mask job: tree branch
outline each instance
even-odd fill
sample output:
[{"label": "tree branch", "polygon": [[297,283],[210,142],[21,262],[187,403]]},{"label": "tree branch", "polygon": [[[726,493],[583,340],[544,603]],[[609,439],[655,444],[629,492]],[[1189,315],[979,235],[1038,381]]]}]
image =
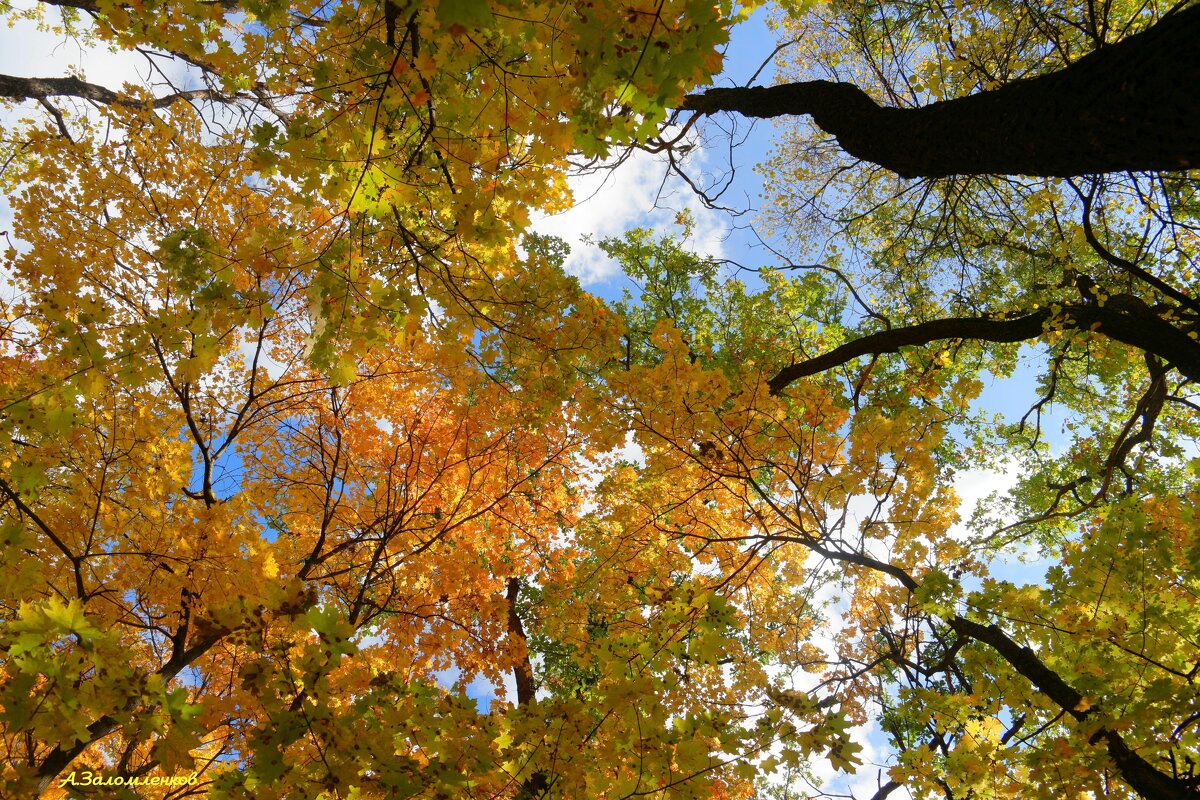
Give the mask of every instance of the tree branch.
[{"label": "tree branch", "polygon": [[[527,645],[527,637],[517,610],[517,602],[520,592],[520,580],[516,577],[510,577],[507,582],[506,598],[508,605],[508,626],[510,635],[521,641],[523,647]],[[518,704],[524,705],[534,702],[536,686],[533,677],[531,662],[527,650],[522,660],[514,670]]]},{"label": "tree branch", "polygon": [[[99,13],[99,8],[95,0],[37,0],[47,5],[77,9],[93,14]],[[228,10],[234,10],[238,7],[237,0],[205,0],[199,4],[205,6],[216,5]],[[142,7],[127,3],[117,3],[116,7],[128,10],[132,9],[140,11]]]},{"label": "tree branch", "polygon": [[1164,16],[1155,26],[1115,44],[1098,49],[1058,71],[1014,82],[992,90],[914,108],[880,107],[856,85],[818,80],[767,87],[714,88],[685,98],[681,108],[705,114],[729,111],[752,117],[807,115],[851,156],[882,166],[907,178],[991,174],[1014,174],[1063,177],[1121,171],[1177,171],[1200,167],[1200,91],[1200,4]]},{"label": "tree branch", "polygon": [[167,107],[181,101],[206,100],[224,103],[234,103],[245,100],[261,102],[261,98],[244,95],[230,95],[211,89],[180,90],[148,101],[120,94],[104,86],[84,81],[76,77],[44,78],[28,78],[0,74],[0,98],[19,100],[34,99],[42,102],[51,97],[74,97],[105,105],[118,105],[137,108],[146,107],[157,109]]},{"label": "tree branch", "polygon": [[874,333],[848,342],[824,354],[781,369],[768,383],[771,394],[778,394],[792,382],[846,363],[860,356],[899,352],[904,347],[923,345],[939,340],[962,339],[1006,343],[1032,340],[1042,335],[1051,322],[1067,330],[1090,330],[1157,356],[1192,381],[1200,382],[1200,343],[1190,338],[1187,333],[1164,319],[1141,300],[1130,295],[1115,295],[1102,302],[1091,302],[1064,306],[1056,313],[1050,309],[1041,309],[1013,319],[994,319],[983,317],[947,318]]},{"label": "tree branch", "polygon": [[[1083,696],[1043,663],[1032,649],[1020,646],[996,625],[984,625],[959,616],[945,620],[956,633],[988,645],[1003,657],[1006,662],[1056,704],[1081,723],[1097,714],[1099,706],[1085,704]],[[1196,800],[1200,795],[1194,784],[1167,775],[1156,769],[1126,744],[1118,732],[1101,725],[1089,740],[1093,743],[1103,740],[1112,759],[1123,779],[1142,797],[1157,800],[1185,799]]]},{"label": "tree branch", "polygon": [[[990,646],[1018,673],[1030,681],[1034,687],[1079,722],[1100,716],[1100,705],[1084,703],[1084,696],[1046,665],[1031,648],[1020,646],[997,625],[985,625],[958,615],[939,615],[958,636]],[[1156,769],[1127,745],[1118,732],[1100,724],[1088,741],[1094,743],[1103,740],[1119,774],[1137,793],[1148,800],[1200,800],[1200,794],[1194,782],[1174,778]],[[775,541],[795,541],[821,555],[836,560],[863,566],[892,576],[912,593],[921,585],[901,567],[860,553],[849,553],[824,547],[810,537],[772,536]]]}]

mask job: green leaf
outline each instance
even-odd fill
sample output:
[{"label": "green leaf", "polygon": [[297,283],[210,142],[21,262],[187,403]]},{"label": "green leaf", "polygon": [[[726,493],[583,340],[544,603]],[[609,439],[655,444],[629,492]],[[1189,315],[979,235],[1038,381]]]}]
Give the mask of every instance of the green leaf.
[{"label": "green leaf", "polygon": [[447,28],[455,24],[471,29],[477,29],[487,26],[492,20],[493,16],[487,0],[442,0],[437,9],[437,16],[441,24]]}]

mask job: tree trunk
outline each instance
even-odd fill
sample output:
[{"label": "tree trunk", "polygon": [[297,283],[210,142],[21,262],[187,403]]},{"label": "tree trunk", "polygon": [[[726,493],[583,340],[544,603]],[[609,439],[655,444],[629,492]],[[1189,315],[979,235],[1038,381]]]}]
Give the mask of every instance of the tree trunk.
[{"label": "tree trunk", "polygon": [[1118,43],[1095,50],[1064,69],[980,93],[909,109],[880,107],[855,85],[822,81],[801,82],[772,87],[716,88],[685,98],[682,108],[708,114],[728,110],[755,118],[807,114],[850,155],[885,167],[907,178],[958,175],[1007,174],[1063,177],[1121,171],[1174,171],[1200,167],[1200,5],[1193,5]]}]

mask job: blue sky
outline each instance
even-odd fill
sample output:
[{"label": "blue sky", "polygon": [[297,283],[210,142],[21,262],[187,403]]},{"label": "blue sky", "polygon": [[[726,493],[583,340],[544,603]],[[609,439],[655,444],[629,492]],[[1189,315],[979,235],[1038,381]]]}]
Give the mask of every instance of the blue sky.
[{"label": "blue sky", "polygon": [[[696,232],[690,245],[702,254],[730,259],[751,267],[763,266],[764,254],[747,228],[761,193],[761,182],[753,166],[764,161],[772,132],[770,123],[747,124],[737,120],[737,147],[732,151],[733,181],[721,201],[736,209],[751,212],[735,220],[727,214],[708,209],[683,181],[668,174],[665,159],[639,150],[614,170],[572,178],[570,182],[575,199],[575,208],[560,214],[535,216],[535,229],[566,239],[573,249],[565,268],[579,277],[587,289],[607,299],[617,299],[626,285],[616,264],[581,239],[584,235],[597,239],[619,235],[635,226],[671,230],[678,211],[690,210],[696,221]],[[766,28],[765,15],[760,10],[750,20],[735,27],[728,47],[724,70],[716,85],[744,85],[761,66],[763,57],[774,48],[774,35]],[[728,126],[734,119],[705,122],[706,146],[694,148],[687,166],[689,174],[707,183],[722,182],[730,174],[729,142],[718,126]],[[770,83],[774,71],[769,66],[761,72],[756,83]]]}]

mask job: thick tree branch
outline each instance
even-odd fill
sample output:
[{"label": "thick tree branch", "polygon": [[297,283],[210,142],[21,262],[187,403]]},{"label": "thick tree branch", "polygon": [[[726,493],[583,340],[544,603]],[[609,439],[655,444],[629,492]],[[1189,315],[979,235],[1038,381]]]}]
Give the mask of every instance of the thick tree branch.
[{"label": "thick tree branch", "polygon": [[[95,14],[99,12],[99,8],[95,0],[38,0],[43,4],[80,10]],[[216,5],[229,10],[237,9],[237,0],[206,0],[199,5]],[[121,3],[116,6],[123,9],[132,9],[140,11],[141,7],[125,3]]]},{"label": "thick tree branch", "polygon": [[880,786],[876,793],[872,796],[871,800],[883,800],[889,796],[894,791],[902,785],[894,780],[889,780],[888,782]]},{"label": "thick tree branch", "polygon": [[1164,319],[1138,298],[1128,295],[1115,295],[1102,302],[1093,302],[1064,306],[1060,310],[1042,309],[1014,319],[993,319],[982,317],[947,318],[874,333],[848,342],[822,355],[784,368],[767,383],[772,394],[777,394],[794,381],[846,363],[857,357],[899,352],[904,347],[923,345],[939,340],[962,339],[1007,343],[1032,340],[1042,335],[1050,323],[1067,330],[1090,330],[1157,356],[1192,381],[1200,382],[1200,343],[1190,338],[1187,333]]},{"label": "thick tree branch", "polygon": [[181,101],[205,100],[223,103],[246,101],[260,102],[262,98],[245,95],[229,95],[210,89],[180,90],[148,101],[120,94],[104,86],[84,81],[76,77],[44,78],[28,78],[0,74],[0,98],[20,100],[29,99],[43,101],[52,97],[74,97],[105,105],[120,105],[130,107],[148,107],[156,109],[167,107]]},{"label": "thick tree branch", "polygon": [[682,108],[706,114],[729,111],[752,117],[810,115],[817,126],[836,138],[848,155],[883,166],[907,178],[989,174],[1015,174],[1064,177],[1108,172],[1185,170],[1200,166],[1200,91],[1200,4],[1169,15],[1145,31],[1092,52],[1059,71],[1011,83],[993,90],[910,109],[880,107],[856,85],[815,80],[771,87],[717,88],[685,98]]},{"label": "thick tree branch", "polygon": [[[945,615],[941,618],[959,636],[988,646],[994,650],[1018,673],[1030,681],[1035,688],[1078,721],[1101,718],[1100,705],[1085,703],[1085,697],[1046,665],[1031,648],[1020,646],[997,625],[985,625],[958,615]],[[1100,724],[1088,740],[1094,744],[1102,740],[1120,775],[1140,795],[1148,800],[1200,800],[1200,789],[1192,782],[1171,777],[1155,768],[1128,745],[1118,732]],[[901,567],[863,554],[831,549],[808,537],[776,536],[777,541],[795,541],[825,557],[862,566],[890,575],[913,593],[921,585]]]},{"label": "thick tree branch", "polygon": [[[1011,666],[1051,700],[1078,721],[1082,722],[1096,715],[1100,707],[1084,703],[1084,697],[1041,661],[1032,649],[1020,646],[996,625],[984,625],[956,615],[946,621],[956,633],[992,647]],[[1157,800],[1195,800],[1200,797],[1200,792],[1193,783],[1173,778],[1156,769],[1126,744],[1118,732],[1101,725],[1090,738],[1092,742],[1104,741],[1109,754],[1123,779],[1142,797]]]},{"label": "thick tree branch", "polygon": [[0,97],[12,99],[33,99],[42,100],[52,97],[75,97],[106,105],[117,104],[121,98],[117,93],[101,85],[89,83],[77,77],[53,78],[27,78],[0,74]]},{"label": "thick tree branch", "polygon": [[[533,676],[531,663],[527,651],[522,660],[514,669],[518,704],[524,705],[534,702],[536,688]],[[510,635],[520,640],[523,648],[526,644],[527,638],[516,607],[520,592],[520,580],[514,576],[507,580],[508,625]]]}]

